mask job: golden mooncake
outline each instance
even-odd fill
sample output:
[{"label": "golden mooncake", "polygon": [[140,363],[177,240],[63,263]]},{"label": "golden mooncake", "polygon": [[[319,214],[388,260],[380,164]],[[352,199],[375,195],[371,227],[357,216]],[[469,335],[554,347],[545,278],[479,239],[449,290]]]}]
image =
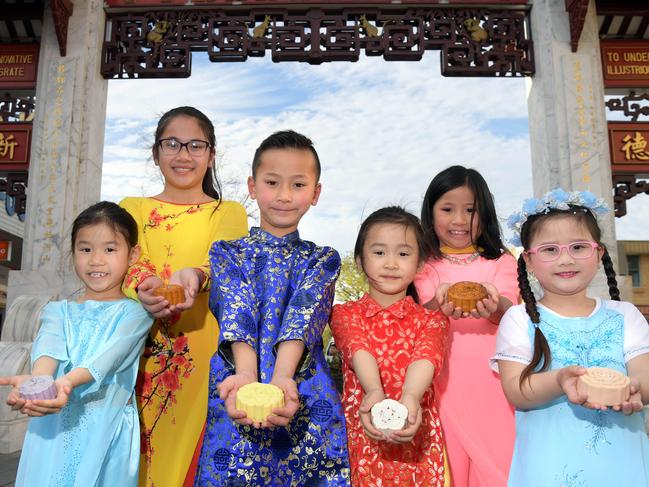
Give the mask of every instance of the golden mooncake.
[{"label": "golden mooncake", "polygon": [[471,310],[476,309],[477,302],[488,297],[488,293],[485,287],[478,283],[467,281],[462,281],[454,284],[448,289],[447,297],[447,301],[453,302],[454,306],[462,308],[462,312],[471,312]]},{"label": "golden mooncake", "polygon": [[181,285],[170,284],[165,286],[161,286],[153,290],[153,294],[157,296],[162,296],[168,301],[169,305],[176,305],[185,302],[185,298],[184,289]]}]

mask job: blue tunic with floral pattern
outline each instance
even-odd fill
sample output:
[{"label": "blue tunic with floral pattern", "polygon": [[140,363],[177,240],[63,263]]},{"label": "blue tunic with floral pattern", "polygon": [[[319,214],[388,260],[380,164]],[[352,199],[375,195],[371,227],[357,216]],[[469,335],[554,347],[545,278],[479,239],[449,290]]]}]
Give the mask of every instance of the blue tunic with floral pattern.
[{"label": "blue tunic with floral pattern", "polygon": [[[509,481],[511,487],[554,487],[649,486],[649,443],[645,430],[643,412],[627,416],[612,410],[598,411],[568,402],[565,395],[540,408],[516,411],[516,441]],[[587,367],[607,367],[627,374],[624,356],[624,314],[607,306],[607,301],[603,301],[590,316],[581,318],[563,317],[539,305],[541,320],[539,326],[550,346],[552,359],[551,370],[577,364]],[[530,341],[534,340],[534,327],[530,320],[528,327]]]},{"label": "blue tunic with floral pattern", "polygon": [[[233,242],[218,241],[214,243],[210,253],[212,280],[210,306],[220,325],[219,349],[211,361],[207,424],[195,486],[349,486],[349,469],[344,418],[340,400],[324,357],[321,335],[329,317],[341,259],[333,248],[318,246],[300,239],[297,231],[281,238],[276,237],[258,228],[252,228],[249,236]],[[233,342],[240,341],[248,344],[257,352],[260,382],[269,383],[273,374],[276,346],[284,340],[301,340],[305,345],[305,355],[295,375],[300,399],[300,408],[286,428],[260,429],[235,424],[227,414],[217,392],[217,385],[234,372],[230,347]]]}]

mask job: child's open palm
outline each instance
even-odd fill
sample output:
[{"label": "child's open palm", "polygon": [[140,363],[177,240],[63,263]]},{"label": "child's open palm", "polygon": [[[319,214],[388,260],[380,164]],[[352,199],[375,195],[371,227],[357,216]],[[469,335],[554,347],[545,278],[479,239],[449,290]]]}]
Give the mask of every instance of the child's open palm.
[{"label": "child's open palm", "polygon": [[69,396],[74,388],[74,386],[68,378],[64,376],[54,381],[57,389],[57,397],[49,400],[35,400],[27,401],[21,410],[22,413],[33,417],[37,417],[59,413],[68,403]]},{"label": "child's open palm", "polygon": [[359,408],[359,418],[366,435],[371,439],[377,441],[382,441],[386,440],[385,435],[380,431],[374,427],[371,418],[371,408],[377,403],[385,399],[385,395],[382,389],[373,389],[365,394]]},{"label": "child's open palm", "polygon": [[572,365],[560,369],[557,374],[557,382],[566,396],[569,402],[580,405],[585,405],[587,398],[585,394],[579,392],[577,388],[578,377],[586,373],[586,370],[583,366]]},{"label": "child's open palm", "polygon": [[19,410],[23,408],[26,402],[26,400],[20,397],[19,390],[20,385],[31,378],[33,375],[16,375],[18,376],[0,377],[0,386],[12,386],[12,390],[9,392],[6,403],[8,405],[14,410]]},{"label": "child's open palm", "polygon": [[227,414],[232,418],[235,423],[242,425],[254,425],[252,419],[247,417],[246,412],[236,409],[236,395],[238,390],[245,385],[257,381],[257,378],[251,374],[243,373],[237,373],[228,377],[217,386],[217,391],[220,397],[224,402],[224,406]]},{"label": "child's open palm", "polygon": [[404,429],[393,432],[390,436],[389,440],[396,443],[407,443],[412,441],[422,423],[422,413],[420,403],[414,395],[406,394],[401,397],[400,401],[408,410],[408,414],[406,426]]},{"label": "child's open palm", "polygon": [[280,388],[284,393],[285,405],[281,408],[274,408],[273,412],[261,426],[266,427],[287,426],[299,408],[300,402],[296,383],[294,379],[284,376],[273,377],[270,383]]},{"label": "child's open palm", "polygon": [[162,296],[157,296],[153,294],[153,290],[165,284],[160,278],[151,276],[143,280],[139,285],[137,289],[138,300],[140,301],[142,305],[150,314],[156,318],[163,318],[168,316],[171,314],[168,303]]},{"label": "child's open palm", "polygon": [[175,309],[182,310],[190,309],[193,305],[200,286],[200,280],[198,276],[196,268],[185,268],[174,272],[169,279],[169,284],[175,284],[180,285],[184,288],[185,296],[185,301],[171,308],[172,313]]},{"label": "child's open palm", "polygon": [[484,318],[488,319],[498,308],[500,300],[500,296],[498,291],[493,284],[486,282],[481,283],[484,286],[488,293],[488,297],[477,302],[476,305],[476,309],[471,311],[470,315],[475,318]]},{"label": "child's open palm", "polygon": [[641,411],[643,409],[643,405],[641,393],[640,384],[637,378],[632,377],[630,385],[630,396],[628,400],[617,406],[614,406],[613,409],[617,411],[621,411],[623,414],[628,415]]},{"label": "child's open palm", "polygon": [[449,288],[451,287],[451,283],[440,283],[436,290],[434,298],[424,305],[430,309],[435,310],[439,309],[448,317],[455,319],[470,317],[477,318],[488,318],[498,309],[500,301],[500,296],[498,290],[490,282],[481,282],[487,291],[489,297],[477,302],[476,308],[470,312],[463,312],[460,307],[455,307],[454,303],[447,301]]}]

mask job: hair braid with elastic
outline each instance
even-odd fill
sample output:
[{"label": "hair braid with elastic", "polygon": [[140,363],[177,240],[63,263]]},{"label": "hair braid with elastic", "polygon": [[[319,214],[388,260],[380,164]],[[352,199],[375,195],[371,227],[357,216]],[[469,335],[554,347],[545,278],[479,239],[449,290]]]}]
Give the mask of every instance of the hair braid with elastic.
[{"label": "hair braid with elastic", "polygon": [[[532,373],[544,371],[549,367],[551,360],[551,354],[549,346],[545,337],[539,327],[535,326],[534,343],[533,355],[530,363],[525,367],[520,376],[519,383],[521,389],[525,379],[531,376]],[[536,299],[529,283],[526,265],[523,255],[518,258],[518,280],[522,298],[525,305],[526,311],[532,322],[536,325],[540,322],[540,315],[536,303]],[[542,364],[541,368],[537,369],[539,364]]]},{"label": "hair braid with elastic", "polygon": [[538,310],[536,306],[536,299],[529,283],[527,270],[525,261],[522,255],[518,259],[518,281],[521,294],[527,313],[530,317],[533,323],[539,323],[540,319]]},{"label": "hair braid with elastic", "polygon": [[607,249],[605,248],[601,258],[607,279],[607,283],[609,288],[609,294],[612,300],[620,301],[620,293],[617,284],[616,275],[611,257],[610,256]]}]

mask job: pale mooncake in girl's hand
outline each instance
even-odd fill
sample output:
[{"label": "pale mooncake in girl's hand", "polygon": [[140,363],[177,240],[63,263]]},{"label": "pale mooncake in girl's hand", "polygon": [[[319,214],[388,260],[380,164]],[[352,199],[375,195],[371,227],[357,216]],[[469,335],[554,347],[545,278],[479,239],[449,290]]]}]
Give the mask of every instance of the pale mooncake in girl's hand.
[{"label": "pale mooncake in girl's hand", "polygon": [[385,434],[389,434],[394,431],[400,430],[405,427],[408,414],[408,409],[402,404],[392,399],[384,399],[374,405],[371,409],[372,422],[374,426]]},{"label": "pale mooncake in girl's hand", "polygon": [[628,400],[630,393],[630,378],[623,374],[615,370],[601,367],[592,367],[587,369],[586,373],[578,377],[577,388],[579,393],[587,394],[589,403],[607,406],[619,405]]},{"label": "pale mooncake in girl's hand", "polygon": [[236,409],[246,412],[247,417],[256,422],[264,422],[271,413],[273,409],[284,407],[285,403],[283,391],[275,385],[256,382],[242,386],[237,392],[236,399]]},{"label": "pale mooncake in girl's hand", "polygon": [[53,379],[51,376],[43,375],[38,375],[32,377],[20,385],[19,390],[20,397],[26,400],[44,400],[55,399],[57,396],[57,389]]}]

